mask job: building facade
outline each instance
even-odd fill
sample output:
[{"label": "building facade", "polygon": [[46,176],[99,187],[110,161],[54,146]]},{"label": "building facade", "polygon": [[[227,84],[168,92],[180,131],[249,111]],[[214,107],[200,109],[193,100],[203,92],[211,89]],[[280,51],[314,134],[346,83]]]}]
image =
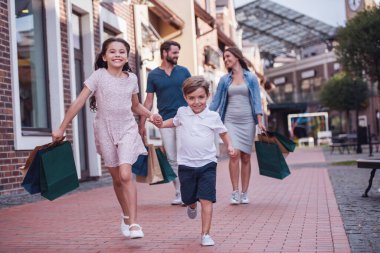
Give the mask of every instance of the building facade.
[{"label": "building facade", "polygon": [[[118,36],[127,40],[131,44],[130,64],[133,71],[137,71],[134,25],[133,6],[127,2],[113,3],[108,1],[90,0],[1,0],[0,4],[1,12],[2,35],[0,95],[0,195],[16,193],[23,191],[20,185],[22,178],[19,168],[23,165],[30,151],[36,146],[51,142],[51,131],[59,126],[70,103],[76,98],[83,86],[83,82],[93,71],[96,54],[100,52],[101,43],[110,36]],[[87,104],[74,120],[66,132],[67,139],[72,141],[78,176],[82,180],[101,176],[103,172],[100,159],[95,150],[92,122],[94,117]]]}]

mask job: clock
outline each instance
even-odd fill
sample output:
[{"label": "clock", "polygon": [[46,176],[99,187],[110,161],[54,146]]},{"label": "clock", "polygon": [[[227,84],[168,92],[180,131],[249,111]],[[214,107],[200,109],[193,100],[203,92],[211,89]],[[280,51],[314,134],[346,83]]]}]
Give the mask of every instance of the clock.
[{"label": "clock", "polygon": [[348,5],[351,11],[358,11],[360,6],[361,6],[361,4],[362,0],[348,0]]}]

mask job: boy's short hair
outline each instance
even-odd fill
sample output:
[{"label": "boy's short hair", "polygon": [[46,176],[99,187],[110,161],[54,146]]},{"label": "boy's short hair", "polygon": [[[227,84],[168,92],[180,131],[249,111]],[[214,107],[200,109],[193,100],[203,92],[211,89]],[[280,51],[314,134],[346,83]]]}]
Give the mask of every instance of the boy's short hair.
[{"label": "boy's short hair", "polygon": [[183,84],[183,92],[184,96],[185,96],[193,92],[199,88],[204,88],[207,95],[208,97],[209,95],[209,90],[210,84],[204,77],[200,76],[193,76],[186,79]]}]

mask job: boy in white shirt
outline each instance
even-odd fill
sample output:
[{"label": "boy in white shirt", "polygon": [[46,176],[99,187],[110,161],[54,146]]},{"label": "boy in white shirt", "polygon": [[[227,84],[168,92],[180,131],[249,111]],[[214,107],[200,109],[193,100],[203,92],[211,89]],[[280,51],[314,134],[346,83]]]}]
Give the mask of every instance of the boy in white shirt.
[{"label": "boy in white shirt", "polygon": [[211,225],[213,204],[216,202],[216,169],[217,163],[216,152],[216,148],[214,144],[214,134],[218,133],[223,141],[227,145],[229,156],[235,156],[236,152],[232,146],[232,142],[225,127],[222,122],[218,113],[209,110],[206,103],[209,96],[209,84],[202,76],[195,76],[184,80],[183,93],[188,106],[179,108],[175,117],[156,125],[161,128],[178,127],[180,131],[179,138],[179,144],[177,152],[177,159],[179,166],[179,170],[178,174],[181,186],[181,192],[182,200],[187,207],[187,214],[189,218],[194,219],[197,215],[197,201],[201,202],[202,232],[201,242],[202,246],[213,246],[215,243],[209,234]]}]

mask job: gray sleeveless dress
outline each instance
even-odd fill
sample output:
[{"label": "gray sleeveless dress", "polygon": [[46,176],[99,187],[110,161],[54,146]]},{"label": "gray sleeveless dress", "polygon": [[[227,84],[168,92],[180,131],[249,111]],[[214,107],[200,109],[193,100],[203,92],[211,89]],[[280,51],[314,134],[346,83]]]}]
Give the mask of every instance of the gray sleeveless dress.
[{"label": "gray sleeveless dress", "polygon": [[230,84],[228,91],[228,101],[224,123],[232,140],[233,146],[237,149],[245,153],[251,154],[255,135],[255,129],[256,129],[252,113],[250,100],[249,97],[249,91],[246,83],[238,85]]}]

